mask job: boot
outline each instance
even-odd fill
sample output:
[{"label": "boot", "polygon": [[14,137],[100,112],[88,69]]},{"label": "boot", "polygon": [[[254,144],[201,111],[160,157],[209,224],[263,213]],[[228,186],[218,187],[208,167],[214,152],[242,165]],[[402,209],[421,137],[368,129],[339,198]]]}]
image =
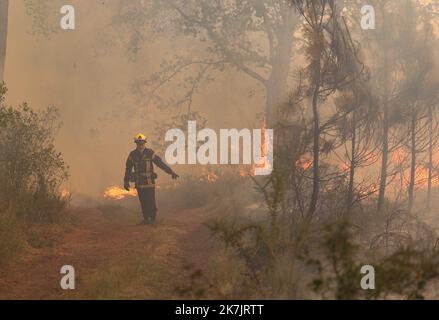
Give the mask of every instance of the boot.
[{"label": "boot", "polygon": [[136,225],[140,226],[149,224],[148,220],[145,219],[143,220]]},{"label": "boot", "polygon": [[150,225],[155,225],[155,221],[156,223],[155,218],[154,216],[150,217],[149,216],[148,223]]}]

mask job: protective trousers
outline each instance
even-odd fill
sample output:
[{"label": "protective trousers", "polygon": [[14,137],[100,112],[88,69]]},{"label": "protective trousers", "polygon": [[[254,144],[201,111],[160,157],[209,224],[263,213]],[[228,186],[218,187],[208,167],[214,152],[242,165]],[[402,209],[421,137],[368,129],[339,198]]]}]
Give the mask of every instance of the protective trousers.
[{"label": "protective trousers", "polygon": [[146,221],[150,220],[155,221],[156,213],[157,212],[155,196],[155,187],[148,187],[146,188],[137,188],[138,195],[141,205],[142,211],[145,221]]}]

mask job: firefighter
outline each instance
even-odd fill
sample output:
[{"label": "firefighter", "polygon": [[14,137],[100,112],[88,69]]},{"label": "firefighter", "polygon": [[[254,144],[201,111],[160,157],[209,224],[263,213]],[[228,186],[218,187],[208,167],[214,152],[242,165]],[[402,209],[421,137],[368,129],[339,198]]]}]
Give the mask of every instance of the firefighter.
[{"label": "firefighter", "polygon": [[130,189],[130,182],[135,182],[135,185],[141,205],[144,220],[141,224],[154,224],[157,211],[155,197],[155,182],[157,175],[154,171],[154,165],[157,165],[161,169],[172,176],[172,179],[176,179],[179,177],[168,165],[164,163],[160,157],[156,155],[152,149],[146,148],[146,136],[140,133],[133,139],[137,146],[135,150],[130,153],[126,162],[126,168],[124,178],[124,187],[128,192]]}]

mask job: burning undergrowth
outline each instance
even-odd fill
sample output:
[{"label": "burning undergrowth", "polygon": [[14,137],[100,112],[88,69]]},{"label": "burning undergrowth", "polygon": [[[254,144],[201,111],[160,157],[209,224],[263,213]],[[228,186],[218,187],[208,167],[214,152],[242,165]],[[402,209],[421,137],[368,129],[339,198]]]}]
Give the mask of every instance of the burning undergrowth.
[{"label": "burning undergrowth", "polygon": [[[174,212],[187,209],[204,208],[208,211],[223,211],[244,212],[259,207],[257,196],[251,176],[252,168],[247,168],[241,167],[232,169],[228,168],[222,170],[210,168],[204,168],[197,173],[186,174],[182,174],[179,180],[161,184],[159,180],[156,186],[156,196],[159,212]],[[128,191],[117,185],[113,185],[106,188],[103,193],[102,203],[109,205],[120,206],[134,209],[138,207],[137,192],[135,188],[132,188]]]}]

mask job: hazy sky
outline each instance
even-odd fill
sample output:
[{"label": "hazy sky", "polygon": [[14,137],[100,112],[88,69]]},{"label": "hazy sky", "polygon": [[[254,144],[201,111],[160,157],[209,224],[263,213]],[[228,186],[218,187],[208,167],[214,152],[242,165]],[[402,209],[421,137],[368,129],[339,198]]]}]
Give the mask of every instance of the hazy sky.
[{"label": "hazy sky", "polygon": [[[117,119],[117,111],[109,121],[106,115],[115,110],[121,110],[128,105],[132,107],[136,102],[130,93],[130,87],[135,79],[147,75],[153,70],[157,70],[161,57],[169,53],[168,50],[197,51],[195,43],[177,43],[164,40],[145,47],[135,62],[128,59],[125,49],[107,44],[114,36],[114,30],[109,26],[118,1],[96,1],[82,0],[70,1],[76,8],[76,31],[62,31],[58,25],[58,0],[49,1],[53,7],[51,13],[55,19],[48,19],[48,25],[58,31],[48,37],[32,34],[32,18],[26,13],[23,0],[12,0],[10,4],[9,28],[5,80],[9,90],[7,102],[14,105],[26,101],[34,108],[39,109],[51,105],[57,106],[61,112],[63,126],[57,141],[57,148],[63,152],[66,161],[71,167],[71,182],[73,191],[95,194],[101,194],[104,187],[110,184],[121,184],[125,159],[128,153],[133,147],[132,136],[140,131],[152,134],[152,120],[142,121],[134,117]],[[247,94],[255,84],[247,78],[234,72],[225,72],[218,75],[215,84],[206,86],[193,102],[193,110],[199,110],[208,119],[210,128],[220,128],[247,127],[254,122],[254,115],[263,107],[263,98],[260,93],[248,98]],[[164,113],[152,112],[150,119],[162,119]],[[172,85],[164,89],[163,94],[173,94]],[[167,116],[178,113],[178,110],[169,110]],[[135,108],[144,108],[141,104]],[[98,118],[105,118],[104,122]]]}]

